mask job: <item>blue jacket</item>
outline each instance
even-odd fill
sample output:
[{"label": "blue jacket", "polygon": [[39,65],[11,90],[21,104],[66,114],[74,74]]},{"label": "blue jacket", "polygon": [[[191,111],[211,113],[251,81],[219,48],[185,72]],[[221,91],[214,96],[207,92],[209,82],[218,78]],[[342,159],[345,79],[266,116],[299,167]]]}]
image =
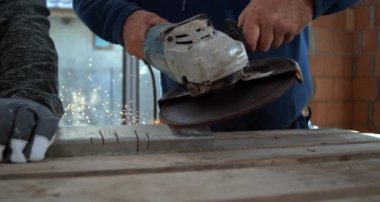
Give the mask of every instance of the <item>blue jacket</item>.
[{"label": "blue jacket", "polygon": [[[222,30],[225,19],[229,18],[237,21],[238,17],[241,12],[249,2],[249,0],[160,0],[74,0],[74,8],[77,14],[90,29],[97,34],[105,39],[118,44],[123,44],[122,37],[123,24],[129,15],[135,10],[142,9],[156,13],[171,22],[178,22],[198,14],[205,13],[212,21],[216,28]],[[286,57],[294,59],[299,63],[304,79],[304,83],[296,83],[281,97],[266,107],[252,114],[218,125],[213,126],[213,130],[220,131],[253,130],[264,129],[281,129],[286,128],[300,115],[301,111],[308,103],[312,94],[312,83],[308,61],[309,35],[309,28],[305,28],[303,32],[294,38],[292,42],[285,44],[278,48],[265,52],[255,52],[249,53],[250,59],[274,57]],[[314,18],[324,15],[340,11],[355,4],[359,0],[314,0]],[[167,92],[177,85],[177,84],[162,74],[162,84],[163,92]]]}]

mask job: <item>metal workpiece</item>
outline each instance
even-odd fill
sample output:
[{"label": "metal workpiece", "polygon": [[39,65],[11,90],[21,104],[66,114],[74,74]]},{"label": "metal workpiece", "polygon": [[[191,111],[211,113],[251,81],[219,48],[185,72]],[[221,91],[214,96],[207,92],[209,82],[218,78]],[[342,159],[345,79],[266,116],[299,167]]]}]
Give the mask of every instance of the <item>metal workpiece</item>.
[{"label": "metal workpiece", "polygon": [[103,154],[132,153],[137,151],[137,143],[136,138],[133,134],[118,132],[115,127],[87,126],[81,126],[77,127],[60,127],[57,131],[56,139],[49,149],[47,153],[47,157],[62,157],[81,156]]},{"label": "metal workpiece", "polygon": [[212,149],[214,141],[214,136],[209,127],[205,126],[201,127],[183,128],[178,128],[170,127],[166,125],[162,125],[166,129],[163,129],[167,132],[158,132],[148,133],[149,137],[149,152],[192,152],[209,151]]},{"label": "metal workpiece", "polygon": [[56,139],[47,152],[47,157],[67,157],[78,156],[99,155],[101,154],[106,155],[142,153],[180,152],[207,151],[211,150],[214,142],[213,134],[208,127],[188,128],[172,128],[166,125],[124,125],[122,126],[92,126],[70,127],[62,127],[58,129]]}]

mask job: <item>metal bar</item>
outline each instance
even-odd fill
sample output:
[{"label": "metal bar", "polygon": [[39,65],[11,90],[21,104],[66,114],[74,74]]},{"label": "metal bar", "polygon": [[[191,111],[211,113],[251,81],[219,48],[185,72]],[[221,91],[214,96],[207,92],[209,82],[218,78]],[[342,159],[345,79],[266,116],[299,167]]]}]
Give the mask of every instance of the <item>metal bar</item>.
[{"label": "metal bar", "polygon": [[124,47],[123,49],[122,56],[123,61],[122,62],[122,110],[122,124],[125,125],[126,125],[127,121],[127,107],[126,109],[127,99],[126,95],[127,89],[127,79],[126,58],[126,51]]},{"label": "metal bar", "polygon": [[83,156],[105,154],[113,154],[146,153],[186,152],[205,151],[211,151],[213,147],[214,139],[213,135],[207,127],[203,128],[181,129],[173,129],[166,125],[125,125],[121,126],[111,126],[107,127],[95,126],[73,127],[61,127],[57,132],[57,138],[47,153],[47,157],[58,157]]}]

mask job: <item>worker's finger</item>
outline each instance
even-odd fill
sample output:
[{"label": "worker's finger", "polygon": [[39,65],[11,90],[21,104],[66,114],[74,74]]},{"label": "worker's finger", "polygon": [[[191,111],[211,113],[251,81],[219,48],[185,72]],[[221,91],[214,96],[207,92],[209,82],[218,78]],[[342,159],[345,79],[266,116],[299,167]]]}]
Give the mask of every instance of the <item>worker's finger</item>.
[{"label": "worker's finger", "polygon": [[142,59],[143,57],[143,50],[139,44],[141,44],[141,43],[136,41],[136,44],[129,46],[128,46],[126,50],[127,50],[128,54],[129,54],[139,59]]},{"label": "worker's finger", "polygon": [[25,107],[24,107],[17,109],[14,120],[14,125],[10,139],[9,148],[10,146],[9,158],[8,158],[10,162],[17,163],[23,163],[27,161],[27,160],[24,154],[24,150],[27,144],[31,138],[31,134],[35,126],[36,122],[35,118],[34,113],[27,108]]},{"label": "worker's finger", "polygon": [[274,38],[272,44],[270,48],[272,49],[280,47],[283,44],[284,40],[284,34],[279,32],[274,32]]},{"label": "worker's finger", "polygon": [[9,104],[1,107],[0,108],[0,163],[3,159],[5,154],[6,146],[9,142],[9,138],[11,134],[13,120],[14,120],[15,111],[14,110],[15,107]]},{"label": "worker's finger", "polygon": [[134,56],[140,59],[142,50],[141,47],[143,45],[144,35],[143,37],[144,29],[142,28],[136,28],[137,30],[131,34],[129,36],[129,42],[126,46],[126,50],[129,54]]},{"label": "worker's finger", "polygon": [[49,109],[44,106],[40,105],[33,109],[38,119],[36,125],[33,138],[31,141],[30,146],[31,147],[30,151],[30,155],[28,155],[28,159],[31,161],[39,161],[43,159],[47,150],[54,138],[55,132],[58,126],[59,119],[52,114]]},{"label": "worker's finger", "polygon": [[259,37],[260,37],[261,33],[260,27],[257,21],[248,22],[246,20],[243,26],[243,33],[245,37],[247,43],[247,47],[250,51],[254,51],[257,49]]},{"label": "worker's finger", "polygon": [[246,17],[246,10],[245,8],[239,16],[238,19],[238,27],[242,27],[244,25]]},{"label": "worker's finger", "polygon": [[265,52],[269,50],[273,42],[274,37],[274,33],[273,28],[272,30],[270,26],[267,27],[265,26],[261,26],[260,33],[260,37],[259,37],[257,49],[261,51]]},{"label": "worker's finger", "polygon": [[151,26],[157,25],[167,23],[169,22],[165,19],[160,17],[161,16],[156,15],[155,17],[151,18],[151,21],[149,22]]},{"label": "worker's finger", "polygon": [[139,10],[132,13],[128,18],[124,25],[123,32],[123,42],[127,52],[131,55],[135,56],[139,59],[143,59],[144,55],[143,50],[146,32],[149,28],[155,25],[166,23],[168,23],[168,21],[154,13],[142,10]]},{"label": "worker's finger", "polygon": [[169,22],[165,19],[157,15],[152,13],[146,26],[146,27],[141,28],[139,31],[139,38],[137,38],[136,43],[136,48],[133,55],[139,59],[144,59],[144,44],[146,33],[149,29],[150,28],[153,26],[161,24],[167,23]]},{"label": "worker's finger", "polygon": [[287,43],[292,41],[295,37],[295,35],[291,34],[286,34],[284,37],[284,42],[282,43]]},{"label": "worker's finger", "polygon": [[136,49],[135,56],[136,57],[139,59],[143,59],[144,57],[144,51],[143,53],[144,48],[144,44],[146,32],[149,29],[144,29],[146,28],[142,29],[141,28],[139,35],[140,36],[137,40],[137,44],[135,45],[137,45]]}]

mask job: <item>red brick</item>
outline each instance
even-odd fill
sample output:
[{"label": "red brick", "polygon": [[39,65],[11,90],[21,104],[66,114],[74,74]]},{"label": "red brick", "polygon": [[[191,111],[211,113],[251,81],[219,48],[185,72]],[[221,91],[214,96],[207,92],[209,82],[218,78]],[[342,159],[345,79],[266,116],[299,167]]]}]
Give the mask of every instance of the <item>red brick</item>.
[{"label": "red brick", "polygon": [[333,81],[332,79],[324,78],[316,78],[315,81],[315,87],[314,100],[318,101],[322,100],[332,100],[333,98]]},{"label": "red brick", "polygon": [[373,128],[368,126],[370,125],[367,123],[353,123],[352,125],[352,129],[357,131],[360,132],[375,132]]},{"label": "red brick", "polygon": [[354,79],[353,82],[353,92],[354,100],[357,101],[373,101],[377,98],[378,88],[378,83],[376,79],[368,78],[362,78],[358,79]]},{"label": "red brick", "polygon": [[374,109],[373,118],[373,122],[376,127],[380,127],[380,102],[378,102],[374,104]]},{"label": "red brick", "polygon": [[320,56],[316,55],[309,55],[309,59],[311,75],[314,77],[324,76],[324,65],[322,61],[323,61]]},{"label": "red brick", "polygon": [[312,122],[314,125],[320,128],[332,128],[328,126],[327,123],[319,123],[321,124],[313,122]]},{"label": "red brick", "polygon": [[378,3],[375,7],[375,25],[378,29],[380,26],[380,3]]},{"label": "red brick", "polygon": [[312,115],[311,119],[313,123],[314,124],[318,125],[322,125],[326,123],[326,106],[325,102],[312,101],[310,105],[311,111],[312,111]]},{"label": "red brick", "polygon": [[378,35],[377,31],[364,31],[362,35],[362,40],[361,49],[359,50],[366,52],[374,52],[376,51],[378,46],[377,41]]},{"label": "red brick", "polygon": [[376,76],[380,76],[380,52],[378,52],[377,54],[376,52],[375,59],[375,74]]},{"label": "red brick", "polygon": [[327,57],[325,61],[325,72],[326,76],[343,77],[351,77],[353,73],[353,58],[348,56],[329,56],[331,57]]},{"label": "red brick", "polygon": [[354,102],[353,105],[353,122],[362,123],[368,123],[369,121],[369,103],[367,102]]},{"label": "red brick", "polygon": [[322,16],[320,17],[316,20],[312,22],[312,26],[315,27],[323,28],[336,29],[343,29],[343,30],[347,29],[347,22],[346,24],[347,18],[347,12],[341,12],[331,15]]},{"label": "red brick", "polygon": [[326,103],[326,122],[329,123],[351,123],[352,121],[352,109],[353,107],[352,102],[328,102],[330,103]]},{"label": "red brick", "polygon": [[346,10],[346,29],[350,31],[355,31],[355,13],[354,9],[351,8]]},{"label": "red brick", "polygon": [[352,81],[353,80],[345,78],[347,79],[334,79],[333,82],[333,99],[337,101],[339,100],[341,101],[345,101],[352,100],[353,95],[352,86]]},{"label": "red brick", "polygon": [[354,31],[355,29],[355,10],[351,8],[344,11],[330,15],[328,15],[322,16],[312,22],[312,27],[317,28],[321,28],[333,30],[347,30]]},{"label": "red brick", "polygon": [[347,31],[333,31],[318,29],[319,30],[315,30],[315,31],[317,35],[316,53],[328,53],[337,55],[342,54],[354,54],[355,52],[354,40],[355,36],[353,32]]},{"label": "red brick", "polygon": [[354,75],[357,77],[369,77],[372,75],[373,63],[372,59],[372,55],[368,54],[364,54],[366,55],[361,55],[356,58],[357,60],[356,74]]},{"label": "red brick", "polygon": [[376,0],[361,0],[360,2],[359,0],[358,6],[368,6],[374,4]]},{"label": "red brick", "polygon": [[352,125],[351,123],[327,123],[326,122],[325,127],[329,128],[333,128],[346,129],[351,129]]},{"label": "red brick", "polygon": [[369,30],[372,28],[371,21],[371,11],[370,6],[358,6],[356,7],[355,8],[355,24],[356,30]]},{"label": "red brick", "polygon": [[312,76],[316,77],[320,76],[333,77],[340,77],[338,78],[347,77],[351,77],[352,75],[353,63],[353,57],[349,56],[338,56],[318,55],[313,55],[309,57],[310,59],[310,64],[312,75]]}]

